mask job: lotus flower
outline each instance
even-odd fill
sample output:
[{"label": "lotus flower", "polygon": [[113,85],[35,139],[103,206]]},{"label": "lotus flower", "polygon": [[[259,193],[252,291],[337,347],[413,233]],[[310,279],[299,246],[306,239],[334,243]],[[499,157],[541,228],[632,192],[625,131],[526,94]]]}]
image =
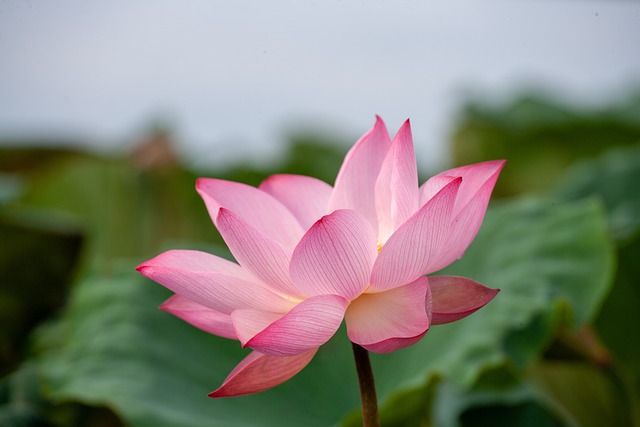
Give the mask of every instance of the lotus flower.
[{"label": "lotus flower", "polygon": [[210,397],[235,396],[263,391],[290,379],[308,364],[320,346],[330,340],[345,318],[349,340],[372,352],[386,353],[417,343],[432,325],[452,322],[469,315],[490,301],[498,292],[467,278],[447,276],[426,277],[461,257],[481,225],[491,193],[505,161],[491,161],[452,169],[435,176],[419,187],[410,123],[406,121],[392,141],[382,120],[378,117],[375,124],[348,152],[333,187],[317,179],[298,175],[273,175],[257,187],[218,179],[200,178],[195,186],[237,263],[207,253],[184,250],[168,251],[138,266],[138,271],[176,293],[160,307],[206,332],[240,341],[242,346],[253,349]]}]

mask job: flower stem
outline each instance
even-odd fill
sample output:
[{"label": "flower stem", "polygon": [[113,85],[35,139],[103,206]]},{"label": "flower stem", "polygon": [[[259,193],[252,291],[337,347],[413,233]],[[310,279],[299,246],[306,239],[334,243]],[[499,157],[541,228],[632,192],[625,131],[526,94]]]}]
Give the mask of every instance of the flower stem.
[{"label": "flower stem", "polygon": [[359,345],[352,343],[356,368],[358,376],[361,398],[363,427],[379,427],[378,410],[374,378],[368,351]]}]

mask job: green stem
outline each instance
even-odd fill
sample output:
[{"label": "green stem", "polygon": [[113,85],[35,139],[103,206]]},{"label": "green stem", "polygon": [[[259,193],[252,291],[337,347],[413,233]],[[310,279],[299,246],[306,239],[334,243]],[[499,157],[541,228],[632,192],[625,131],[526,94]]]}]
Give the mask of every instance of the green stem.
[{"label": "green stem", "polygon": [[356,344],[352,343],[356,367],[358,375],[362,406],[362,413],[363,427],[379,427],[378,410],[374,378],[368,351]]}]

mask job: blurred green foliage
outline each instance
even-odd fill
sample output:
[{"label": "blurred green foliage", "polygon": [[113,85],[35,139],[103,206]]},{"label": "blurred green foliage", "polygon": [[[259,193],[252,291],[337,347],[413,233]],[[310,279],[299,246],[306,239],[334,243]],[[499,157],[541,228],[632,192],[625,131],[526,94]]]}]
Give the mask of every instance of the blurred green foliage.
[{"label": "blurred green foliage", "polygon": [[0,212],[0,256],[0,376],[4,376],[17,367],[26,352],[24,338],[32,328],[52,316],[65,300],[69,283],[73,281],[73,273],[83,243],[83,233],[76,224],[61,216],[53,217],[26,211],[19,215]]},{"label": "blurred green foliage", "polygon": [[503,172],[494,192],[495,196],[509,196],[534,192],[542,193],[562,180],[565,169],[578,159],[592,158],[614,147],[636,145],[640,140],[640,92],[630,93],[627,98],[608,106],[585,108],[570,107],[538,94],[526,94],[505,103],[490,105],[481,100],[469,102],[462,112],[452,136],[452,152],[455,164],[467,164],[486,159],[509,159],[509,165]]},{"label": "blurred green foliage", "polygon": [[[127,157],[105,157],[62,150],[2,149],[0,155],[0,273],[1,340],[0,426],[152,426],[359,425],[357,378],[344,329],[322,348],[307,368],[282,386],[256,395],[215,401],[206,397],[246,353],[236,342],[208,335],[155,308],[171,293],[136,274],[134,266],[167,248],[197,248],[230,257],[193,187],[198,176],[211,176],[256,184],[272,173],[301,173],[332,182],[348,147],[317,136],[295,136],[280,162],[261,169],[249,164],[229,166],[226,170],[193,172],[182,167],[165,135],[154,135]],[[496,192],[507,198],[491,206],[480,233],[463,258],[447,268],[445,274],[465,275],[502,291],[486,308],[462,321],[433,328],[420,343],[391,354],[373,356],[383,426],[561,426],[640,425],[640,345],[633,331],[640,322],[640,291],[638,287],[640,248],[640,97],[600,110],[577,110],[527,95],[501,107],[471,103],[459,117],[453,148],[456,165],[500,157],[509,160]]]}]

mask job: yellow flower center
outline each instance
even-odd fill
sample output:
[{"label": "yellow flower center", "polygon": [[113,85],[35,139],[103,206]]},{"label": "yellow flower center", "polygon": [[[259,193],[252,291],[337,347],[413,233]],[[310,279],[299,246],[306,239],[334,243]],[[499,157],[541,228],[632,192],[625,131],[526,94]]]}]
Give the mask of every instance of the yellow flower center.
[{"label": "yellow flower center", "polygon": [[296,305],[305,300],[289,295],[283,293],[279,293],[279,295],[291,302],[295,303]]}]

